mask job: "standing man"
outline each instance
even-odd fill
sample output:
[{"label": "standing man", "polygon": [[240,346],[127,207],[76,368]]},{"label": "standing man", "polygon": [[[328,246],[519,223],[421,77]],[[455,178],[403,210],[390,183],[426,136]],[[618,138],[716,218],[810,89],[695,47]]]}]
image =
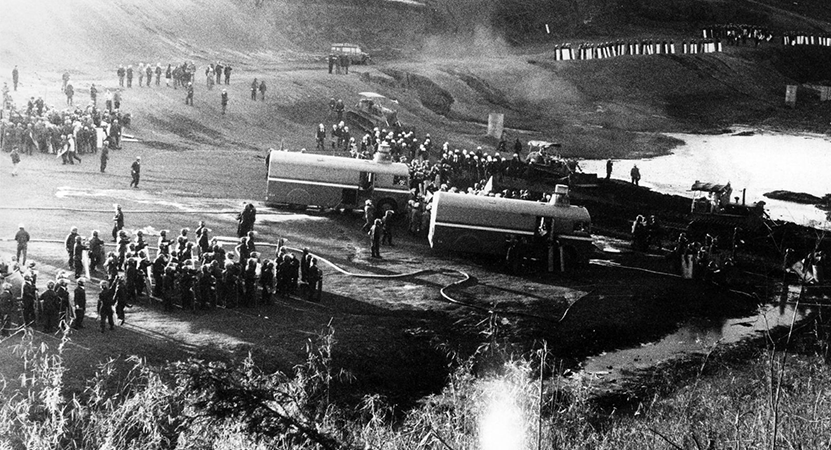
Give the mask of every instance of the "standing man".
[{"label": "standing man", "polygon": [[109,140],[105,139],[101,148],[100,159],[100,173],[104,173],[107,166],[108,158],[109,158],[108,154],[109,150]]},{"label": "standing man", "polygon": [[351,63],[350,58],[351,57],[347,55],[343,55],[343,63],[342,63],[344,71],[344,74],[348,75],[349,73],[349,67]]},{"label": "standing man", "polygon": [[260,82],[259,89],[259,90],[261,98],[261,102],[265,100],[265,93],[267,88],[266,85],[265,81],[264,80]]},{"label": "standing man", "polygon": [[256,101],[256,98],[257,90],[259,86],[258,80],[255,77],[250,88],[251,96],[251,100]]},{"label": "standing man", "polygon": [[156,79],[156,86],[160,86],[160,82],[162,71],[161,64],[159,63],[157,63],[157,65],[155,69]]},{"label": "standing man", "polygon": [[93,230],[92,235],[88,241],[89,267],[90,271],[95,271],[103,259],[104,251],[104,242],[100,239],[98,230]]},{"label": "standing man", "polygon": [[613,168],[613,163],[612,159],[608,159],[606,163],[606,180],[610,180],[610,178]]},{"label": "standing man", "polygon": [[30,327],[34,324],[36,316],[37,290],[34,284],[33,276],[29,273],[24,274],[24,283],[22,297],[23,318],[23,322],[26,327]]},{"label": "standing man", "polygon": [[120,123],[118,119],[114,119],[110,125],[109,130],[109,140],[111,148],[117,149],[121,149],[121,138],[122,128]]},{"label": "standing man", "polygon": [[195,233],[197,240],[197,245],[200,251],[200,254],[208,253],[210,250],[210,242],[208,234],[211,230],[206,227],[204,221],[200,221]]},{"label": "standing man", "polygon": [[641,177],[641,175],[637,165],[634,165],[630,172],[631,180],[632,184],[639,186],[639,181]]},{"label": "standing man", "polygon": [[338,123],[342,121],[343,114],[345,107],[344,103],[343,103],[342,99],[338,99],[335,106],[336,118]]},{"label": "standing man", "polygon": [[17,249],[16,256],[17,260],[21,267],[25,265],[27,256],[27,252],[28,244],[30,237],[29,233],[24,229],[24,225],[20,223],[19,228],[15,236],[15,240],[17,241]]},{"label": "standing man", "polygon": [[225,115],[226,113],[227,106],[228,102],[228,94],[226,89],[223,89],[221,95],[221,99],[222,115]]},{"label": "standing man", "polygon": [[232,68],[228,63],[224,67],[225,85],[229,85]]},{"label": "standing man", "polygon": [[325,148],[324,144],[326,136],[326,131],[324,125],[320,123],[316,135],[316,141],[317,145],[316,149],[323,151]]},{"label": "standing man", "polygon": [[113,242],[116,242],[119,231],[121,231],[124,226],[124,215],[122,211],[121,206],[117,204],[115,204],[116,211],[112,220],[114,224],[112,231]]},{"label": "standing man", "polygon": [[321,298],[323,272],[317,265],[317,259],[309,255],[311,258],[307,274],[308,286],[308,294],[307,301],[320,302]]},{"label": "standing man", "polygon": [[119,65],[117,69],[117,76],[119,81],[119,85],[120,87],[124,87],[124,81],[126,73],[126,71],[123,65]]},{"label": "standing man", "polygon": [[97,89],[94,83],[92,83],[90,89],[90,99],[94,107],[98,106],[97,105]]},{"label": "standing man", "polygon": [[65,240],[65,246],[68,256],[68,265],[71,269],[73,267],[74,259],[74,251],[76,242],[76,238],[79,238],[78,231],[77,227],[73,226],[70,232],[67,236]]},{"label": "standing man", "polygon": [[383,227],[381,219],[375,219],[373,224],[370,229],[368,233],[371,241],[371,257],[376,258],[381,258],[380,249],[381,241],[383,233]]},{"label": "standing man", "polygon": [[13,165],[12,176],[17,176],[17,172],[18,166],[20,162],[20,156],[18,150],[19,149],[15,146],[12,150],[10,154],[10,157]]},{"label": "standing man", "polygon": [[371,200],[367,199],[365,202],[364,213],[365,224],[363,225],[362,230],[364,232],[368,232],[373,225],[376,218],[376,210]]},{"label": "standing man", "polygon": [[101,290],[99,294],[98,309],[98,313],[100,320],[101,333],[104,333],[105,329],[105,322],[108,322],[110,330],[114,330],[113,309],[114,301],[113,292],[109,288],[108,281],[101,281],[100,286]]},{"label": "standing man", "polygon": [[151,84],[153,76],[153,69],[149,63],[146,66],[146,71],[147,79],[146,86],[151,88]]},{"label": "standing man", "polygon": [[132,86],[133,73],[133,69],[132,65],[128,65],[126,72],[127,84],[127,88],[131,88]]},{"label": "standing man", "polygon": [[135,161],[131,164],[131,170],[132,180],[130,186],[136,188],[138,188],[140,178],[141,162],[141,157],[137,156]]},{"label": "standing man", "polygon": [[74,93],[74,87],[70,84],[66,84],[64,90],[65,94],[67,98],[67,105],[74,105],[73,99]]},{"label": "standing man", "polygon": [[333,68],[335,64],[335,60],[336,56],[333,54],[329,54],[328,57],[328,73],[331,74],[333,73]]},{"label": "standing man", "polygon": [[74,291],[74,297],[73,299],[75,307],[75,319],[72,325],[72,328],[77,329],[84,329],[83,322],[85,313],[86,305],[85,278],[79,278],[77,281],[77,285]]},{"label": "standing man", "polygon": [[76,280],[80,278],[84,272],[83,257],[83,252],[88,249],[83,243],[81,236],[76,236],[73,249],[73,260],[75,275]]},{"label": "standing man", "polygon": [[62,76],[62,91],[66,91],[67,85],[70,79],[70,75],[68,71],[65,71]]},{"label": "standing man", "polygon": [[215,72],[216,78],[215,82],[217,85],[221,84],[221,79],[223,72],[224,67],[221,62],[218,62],[215,66]]},{"label": "standing man", "polygon": [[19,74],[18,67],[19,66],[15,65],[12,71],[13,90],[17,92],[17,88],[19,80]]},{"label": "standing man", "polygon": [[42,306],[42,310],[44,326],[44,332],[49,333],[54,331],[58,324],[58,318],[60,306],[60,300],[54,290],[55,286],[55,282],[51,280],[47,282],[46,289],[40,296],[40,303]]},{"label": "standing man", "polygon": [[186,105],[190,105],[193,106],[193,87],[192,82],[189,82],[187,86],[187,92],[185,102]]}]

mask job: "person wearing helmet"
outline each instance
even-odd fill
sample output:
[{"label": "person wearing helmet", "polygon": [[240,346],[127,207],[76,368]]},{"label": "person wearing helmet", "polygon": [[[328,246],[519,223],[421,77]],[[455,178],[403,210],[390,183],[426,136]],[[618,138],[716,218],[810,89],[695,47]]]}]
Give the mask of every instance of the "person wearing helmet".
[{"label": "person wearing helmet", "polygon": [[15,240],[17,241],[17,251],[16,256],[18,261],[21,265],[25,265],[27,256],[28,243],[30,239],[30,235],[25,229],[23,224],[19,224],[19,229],[15,236]]},{"label": "person wearing helmet", "polygon": [[81,277],[84,272],[83,257],[83,252],[89,248],[83,243],[81,236],[76,236],[73,248],[73,261],[75,277],[77,280]]},{"label": "person wearing helmet", "polygon": [[65,246],[68,256],[68,265],[71,269],[73,267],[74,259],[74,249],[76,240],[75,238],[79,236],[77,227],[73,226],[70,232],[65,239]]},{"label": "person wearing helmet", "polygon": [[98,304],[97,308],[100,319],[100,329],[103,334],[105,330],[105,324],[109,323],[109,329],[114,330],[113,308],[114,302],[114,298],[112,290],[107,281],[102,281],[100,284],[100,290]]},{"label": "person wearing helmet", "polygon": [[41,307],[43,312],[44,332],[50,333],[56,330],[58,323],[58,318],[60,306],[60,300],[56,292],[54,291],[56,283],[50,280],[47,284],[47,289],[41,294],[40,299]]},{"label": "person wearing helmet", "polygon": [[73,299],[75,307],[75,319],[72,325],[72,328],[77,329],[84,329],[83,322],[85,314],[86,304],[85,278],[81,277],[77,281]]},{"label": "person wearing helmet", "polygon": [[24,325],[28,327],[35,323],[36,317],[37,291],[35,287],[33,275],[27,272],[24,276],[24,282],[22,295],[23,321]]}]

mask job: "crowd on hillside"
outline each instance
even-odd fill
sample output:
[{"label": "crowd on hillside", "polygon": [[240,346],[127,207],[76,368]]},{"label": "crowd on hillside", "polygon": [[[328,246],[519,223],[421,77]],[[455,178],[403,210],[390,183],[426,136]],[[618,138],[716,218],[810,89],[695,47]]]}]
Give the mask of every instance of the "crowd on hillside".
[{"label": "crowd on hillside", "polygon": [[281,239],[272,258],[265,257],[265,252],[255,240],[253,228],[257,213],[252,204],[247,204],[239,216],[238,243],[231,249],[226,250],[221,242],[209,236],[211,231],[202,220],[192,235],[187,227],[174,237],[166,230],[161,230],[154,248],[140,229],[130,235],[123,227],[124,216],[119,207],[114,217],[115,250],[107,252],[99,231],[94,229],[86,240],[74,226],[64,240],[70,270],[74,270],[75,298],[70,302],[68,288],[72,282],[71,271],[59,271],[54,281],[50,279],[42,293],[38,286],[38,274],[32,261],[26,264],[29,235],[21,224],[17,236],[19,252],[10,265],[0,260],[0,316],[4,333],[20,323],[30,326],[40,323],[46,333],[69,327],[81,329],[86,315],[85,269],[100,282],[97,309],[101,331],[114,328],[113,313],[122,325],[126,320],[125,310],[143,297],[158,301],[167,311],[177,307],[184,309],[201,309],[251,307],[271,304],[275,299],[298,295],[310,301],[320,301],[323,273],[307,248],[298,256],[284,246]]},{"label": "crowd on hillside", "polygon": [[[105,109],[97,108],[97,89],[93,83],[90,88],[90,101],[85,107],[71,106],[60,109],[45,103],[42,97],[31,97],[24,107],[11,101],[5,105],[8,115],[0,119],[0,147],[7,153],[16,152],[31,156],[37,153],[50,154],[61,156],[64,164],[73,164],[81,161],[80,155],[97,153],[101,148],[114,149],[121,148],[122,128],[130,124],[130,113],[121,113],[121,97],[119,92],[106,91]],[[102,153],[102,163],[105,167],[105,155]],[[4,96],[7,87],[4,83]]]},{"label": "crowd on hillside", "polygon": [[[160,86],[162,77],[165,79],[165,86],[174,88],[185,87],[195,81],[196,67],[193,61],[186,61],[180,64],[167,63],[166,67],[159,63],[154,66],[150,64],[139,63],[135,70],[132,65],[119,65],[116,70],[116,74],[120,87],[132,88],[133,80],[137,79],[138,87],[145,87]],[[220,62],[210,63],[205,69],[206,85],[210,90],[216,84],[222,84],[224,76],[224,84],[230,84],[231,73],[233,69],[231,65]]]},{"label": "crowd on hillside", "polygon": [[774,36],[773,32],[765,27],[745,24],[736,24],[730,23],[728,24],[717,24],[702,28],[701,30],[703,38],[708,39],[724,40],[727,44],[732,46],[739,45],[745,45],[751,41],[757,48],[761,42],[771,42]]},{"label": "crowd on hillside", "polygon": [[722,45],[720,41],[712,39],[690,39],[689,43],[685,40],[676,45],[675,40],[662,40],[651,39],[647,40],[603,42],[602,43],[586,42],[578,44],[564,43],[554,47],[554,59],[559,61],[603,59],[628,55],[688,54],[714,53],[722,51]]}]

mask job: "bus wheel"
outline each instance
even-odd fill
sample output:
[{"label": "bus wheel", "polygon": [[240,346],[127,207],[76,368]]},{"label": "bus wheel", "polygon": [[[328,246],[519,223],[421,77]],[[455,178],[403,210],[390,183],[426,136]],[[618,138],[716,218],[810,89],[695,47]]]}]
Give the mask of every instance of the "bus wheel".
[{"label": "bus wheel", "polygon": [[394,199],[386,198],[378,201],[378,211],[380,212],[379,217],[383,217],[387,211],[391,211],[396,212],[398,211],[397,204]]}]

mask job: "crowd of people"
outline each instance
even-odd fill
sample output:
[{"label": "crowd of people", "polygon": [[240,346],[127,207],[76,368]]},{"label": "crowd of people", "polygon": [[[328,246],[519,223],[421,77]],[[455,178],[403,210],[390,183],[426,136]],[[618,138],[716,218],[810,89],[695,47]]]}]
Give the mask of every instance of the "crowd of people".
[{"label": "crowd of people", "polygon": [[[166,67],[159,63],[154,66],[150,64],[139,63],[135,70],[132,65],[119,65],[116,70],[116,74],[120,87],[132,88],[133,80],[137,79],[139,87],[161,86],[161,77],[164,76],[166,87],[183,88],[194,81],[197,67],[193,61],[186,61],[180,64],[167,63]],[[230,64],[225,64],[218,62],[208,64],[205,69],[206,83],[209,90],[216,84],[221,84],[224,76],[224,84],[230,84],[231,73],[233,69]]]},{"label": "crowd of people", "polygon": [[603,59],[628,55],[688,54],[697,54],[719,52],[723,50],[721,41],[713,39],[690,39],[689,42],[685,40],[676,45],[674,40],[651,40],[646,40],[605,42],[601,43],[586,42],[575,45],[570,43],[564,43],[554,47],[554,59],[559,61]]},{"label": "crowd of people", "polygon": [[[247,204],[239,218],[239,242],[230,250],[215,238],[210,237],[211,230],[201,220],[192,235],[188,228],[182,228],[176,237],[167,230],[161,230],[153,248],[142,230],[129,233],[123,228],[124,216],[118,206],[113,220],[116,237],[114,250],[106,252],[106,245],[98,230],[93,230],[88,238],[83,238],[73,226],[65,239],[68,271],[62,270],[39,293],[35,263],[26,263],[26,244],[30,238],[26,231],[24,251],[12,259],[12,265],[0,263],[0,315],[3,319],[3,329],[7,334],[13,323],[32,326],[39,322],[46,333],[62,328],[82,329],[86,310],[85,289],[87,273],[99,281],[100,292],[97,307],[101,331],[114,328],[114,316],[122,325],[126,320],[125,310],[144,297],[157,301],[168,311],[176,307],[187,309],[202,309],[248,307],[272,304],[275,299],[296,295],[311,301],[320,301],[323,275],[316,258],[306,249],[298,256],[279,241],[273,258],[267,258],[261,244],[257,243],[253,229],[253,205]],[[71,302],[66,292],[71,283],[74,270],[75,298]]]},{"label": "crowd of people", "polygon": [[765,27],[745,24],[735,24],[731,23],[727,24],[717,24],[702,28],[701,30],[703,38],[708,39],[724,40],[730,46],[745,45],[749,42],[753,42],[754,46],[758,47],[761,42],[771,42],[774,36],[773,32]]},{"label": "crowd of people", "polygon": [[815,46],[824,46],[826,47],[831,46],[831,35],[827,34],[812,34],[801,31],[788,31],[783,34],[783,45],[788,46],[806,45]]},{"label": "crowd of people", "polygon": [[[0,147],[6,153],[31,156],[38,153],[60,156],[64,165],[82,161],[81,156],[87,154],[96,154],[101,150],[101,170],[104,171],[109,149],[120,149],[123,131],[123,127],[130,124],[130,113],[122,114],[120,107],[120,93],[107,91],[107,99],[105,109],[97,108],[95,84],[90,87],[90,101],[86,107],[73,106],[61,109],[46,104],[42,97],[30,97],[24,109],[13,102],[7,105],[8,116],[0,120]],[[4,94],[8,88],[4,83]]]}]

